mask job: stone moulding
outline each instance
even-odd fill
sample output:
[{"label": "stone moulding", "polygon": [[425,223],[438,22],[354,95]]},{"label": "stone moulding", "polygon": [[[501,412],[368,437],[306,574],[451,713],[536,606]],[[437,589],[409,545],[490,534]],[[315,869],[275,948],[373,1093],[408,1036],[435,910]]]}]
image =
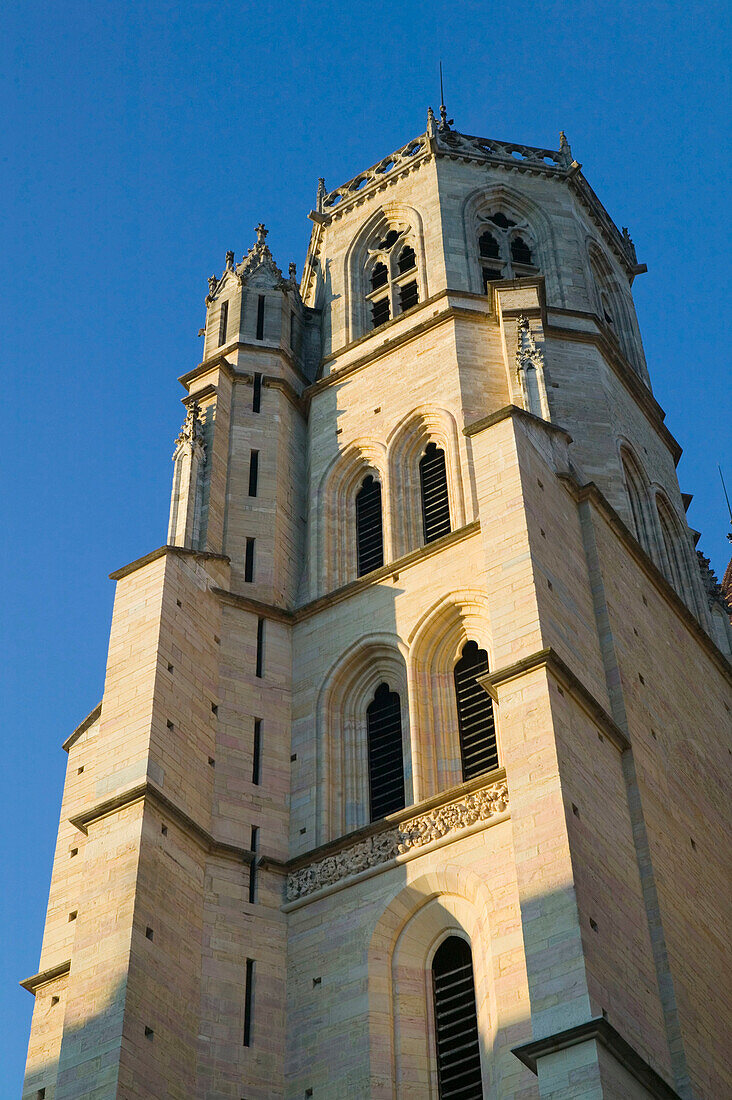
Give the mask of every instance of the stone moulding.
[{"label": "stone moulding", "polygon": [[503,779],[483,788],[466,794],[459,799],[448,803],[389,827],[342,850],[290,873],[287,880],[287,903],[293,902],[375,867],[408,855],[418,849],[439,841],[450,834],[460,832],[507,811],[509,802],[507,782]]}]

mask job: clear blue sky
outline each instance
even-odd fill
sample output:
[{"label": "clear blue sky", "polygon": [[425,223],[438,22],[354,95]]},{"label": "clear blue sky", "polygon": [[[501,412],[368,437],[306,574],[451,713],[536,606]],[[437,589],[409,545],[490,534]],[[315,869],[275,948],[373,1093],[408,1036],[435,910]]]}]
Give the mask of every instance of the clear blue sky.
[{"label": "clear blue sky", "polygon": [[318,175],[333,188],[424,130],[427,105],[439,106],[438,57],[443,58],[448,109],[463,132],[557,148],[559,128],[565,129],[585,173],[618,225],[627,225],[650,272],[636,281],[635,296],[656,396],[685,452],[679,468],[682,489],[696,494],[689,515],[719,573],[730,552],[717,461],[732,479],[730,440],[730,343],[722,292],[732,251],[725,211],[729,196],[729,32],[721,6],[704,3],[499,3],[388,2],[247,3],[40,2],[20,4],[7,0],[0,19],[3,191],[0,251],[4,384],[2,598],[4,763],[0,804],[5,812],[3,934],[0,977],[1,1096],[17,1097],[33,999],[15,983],[37,968],[65,763],[61,742],[101,697],[113,592],[108,572],[160,545],[165,539],[173,441],[183,416],[177,377],[199,362],[207,275],[221,271],[228,247],[239,257],[254,240],[253,226],[264,219],[279,266],[304,259]]}]

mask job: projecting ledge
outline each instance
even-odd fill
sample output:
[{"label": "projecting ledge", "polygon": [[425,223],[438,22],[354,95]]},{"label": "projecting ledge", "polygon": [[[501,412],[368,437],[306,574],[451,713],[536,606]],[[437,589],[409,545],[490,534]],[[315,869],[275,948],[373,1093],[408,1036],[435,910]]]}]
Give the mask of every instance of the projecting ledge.
[{"label": "projecting ledge", "polygon": [[613,1056],[647,1091],[649,1096],[659,1100],[681,1100],[678,1094],[620,1034],[604,1017],[598,1017],[576,1026],[512,1048],[512,1052],[532,1073],[537,1074],[537,1063],[541,1058],[589,1041],[595,1040],[602,1044]]},{"label": "projecting ledge", "polygon": [[183,556],[195,557],[200,560],[213,560],[222,562],[226,564],[230,564],[231,559],[226,555],[209,552],[199,551],[176,545],[166,544],[122,567],[109,574],[110,579],[117,581],[150,563],[170,553],[174,553]]},{"label": "projecting ledge", "polygon": [[486,416],[464,427],[463,434],[468,437],[476,434],[494,425],[514,416],[541,427],[549,432],[561,435],[568,444],[573,442],[571,435],[564,429],[557,425],[543,419],[514,404],[510,404],[501,408]]},{"label": "projecting ledge", "polygon": [[28,978],[23,980],[19,983],[22,987],[35,996],[37,989],[69,973],[71,965],[70,959],[38,973]]}]

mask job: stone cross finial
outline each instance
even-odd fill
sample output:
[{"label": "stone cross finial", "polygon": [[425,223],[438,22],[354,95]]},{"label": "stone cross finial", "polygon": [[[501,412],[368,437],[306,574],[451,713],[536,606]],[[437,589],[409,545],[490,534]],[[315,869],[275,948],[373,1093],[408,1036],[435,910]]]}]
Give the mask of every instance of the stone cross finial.
[{"label": "stone cross finial", "polygon": [[257,235],[257,245],[261,247],[265,247],[265,241],[268,231],[265,227],[263,223],[259,223],[255,228]]}]

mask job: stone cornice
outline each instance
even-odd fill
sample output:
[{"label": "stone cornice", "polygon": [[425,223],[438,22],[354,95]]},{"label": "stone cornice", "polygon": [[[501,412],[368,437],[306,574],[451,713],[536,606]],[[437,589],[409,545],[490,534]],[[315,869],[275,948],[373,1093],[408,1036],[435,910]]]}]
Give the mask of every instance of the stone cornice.
[{"label": "stone cornice", "polygon": [[311,380],[304,374],[291,353],[279,345],[266,345],[237,340],[217,349],[212,355],[204,359],[192,370],[179,377],[178,381],[188,389],[192,381],[214,369],[219,368],[230,373],[232,377],[237,374],[237,368],[227,360],[226,356],[241,351],[257,355],[278,356],[285,361],[296,376],[307,386],[311,384]]},{"label": "stone cornice", "polygon": [[539,417],[516,405],[512,404],[503,407],[463,428],[463,434],[470,437],[500,422],[514,417],[540,427],[550,433],[561,435],[568,444],[573,441],[571,435],[564,429],[558,425]]},{"label": "stone cornice", "polygon": [[19,982],[20,986],[35,996],[37,990],[42,986],[52,982],[66,975],[70,972],[71,964],[71,960],[66,960]]},{"label": "stone cornice", "polygon": [[260,616],[292,624],[297,623],[394,575],[427,558],[471,537],[480,531],[480,521],[474,521],[449,533],[390,562],[366,575],[294,609],[290,609],[256,600],[244,595],[218,588],[212,588],[212,592],[227,602]]},{"label": "stone cornice", "polygon": [[203,561],[210,560],[220,561],[226,564],[230,564],[231,559],[225,555],[211,552],[199,551],[170,544],[166,544],[122,567],[109,574],[109,579],[117,581],[158,559],[170,553],[185,556],[194,557]]},{"label": "stone cornice", "polygon": [[407,314],[400,314],[380,327],[354,340],[323,358],[320,365],[321,373],[323,367],[348,354],[360,345],[369,345],[369,350],[353,361],[314,382],[305,390],[303,397],[308,401],[317,393],[340,381],[378,359],[429,331],[444,324],[455,316],[497,322],[488,309],[474,310],[456,305],[449,305],[437,314],[433,313],[420,322],[417,318],[435,304],[451,297],[479,301],[485,306],[487,302],[486,296],[465,292],[446,289],[438,292],[417,305],[407,312],[417,321],[414,325],[396,333],[388,338],[389,331],[398,328]]},{"label": "stone cornice", "polygon": [[500,685],[511,682],[537,669],[544,668],[569,693],[621,753],[630,747],[630,742],[625,734],[591,692],[553,648],[548,647],[509,665],[478,677],[478,681],[500,706],[500,701],[497,689]]},{"label": "stone cornice", "polygon": [[648,1095],[656,1100],[680,1100],[679,1094],[673,1089],[603,1016],[542,1038],[536,1039],[512,1048],[512,1053],[536,1075],[539,1058],[569,1049],[573,1046],[593,1040],[602,1044],[613,1056],[647,1091]]},{"label": "stone cornice", "polygon": [[497,769],[473,780],[399,812],[288,862],[287,901],[283,907],[286,912],[309,901],[422,854],[423,849],[431,849],[508,818],[509,795],[504,769]]},{"label": "stone cornice", "polygon": [[592,502],[642,570],[675,611],[727,680],[732,683],[732,665],[712,640],[663,574],[643,548],[595,483],[591,482],[581,485],[570,474],[560,473],[556,475],[577,503],[588,501]]},{"label": "stone cornice", "polygon": [[665,413],[648,388],[626,358],[613,338],[609,334],[606,324],[594,313],[573,313],[563,310],[556,310],[550,307],[550,312],[584,317],[592,320],[599,331],[593,332],[556,325],[550,322],[545,325],[545,337],[566,340],[573,342],[592,344],[598,349],[613,371],[639,405],[652,427],[656,430],[677,464],[682,454],[682,448],[665,424]]},{"label": "stone cornice", "polygon": [[[254,374],[250,371],[241,371],[232,366],[227,360],[222,359],[202,364],[187,375],[181,376],[180,381],[187,386],[196,378],[203,377],[212,370],[219,369],[234,383],[252,384],[254,380]],[[280,389],[300,413],[304,413],[306,408],[302,397],[298,392],[287,380],[276,375],[262,373],[262,384],[267,387]],[[194,401],[198,401],[217,394],[219,389],[211,382],[200,390],[188,393],[180,400],[187,405]]]},{"label": "stone cornice", "polygon": [[236,858],[246,863],[251,863],[255,856],[252,851],[217,838],[166,795],[151,780],[147,779],[136,786],[100,802],[69,819],[70,823],[87,836],[90,825],[137,802],[152,802],[171,817],[202,845],[207,852]]},{"label": "stone cornice", "polygon": [[67,753],[76,741],[101,714],[102,702],[100,701],[75,729],[63,743],[62,747]]}]

